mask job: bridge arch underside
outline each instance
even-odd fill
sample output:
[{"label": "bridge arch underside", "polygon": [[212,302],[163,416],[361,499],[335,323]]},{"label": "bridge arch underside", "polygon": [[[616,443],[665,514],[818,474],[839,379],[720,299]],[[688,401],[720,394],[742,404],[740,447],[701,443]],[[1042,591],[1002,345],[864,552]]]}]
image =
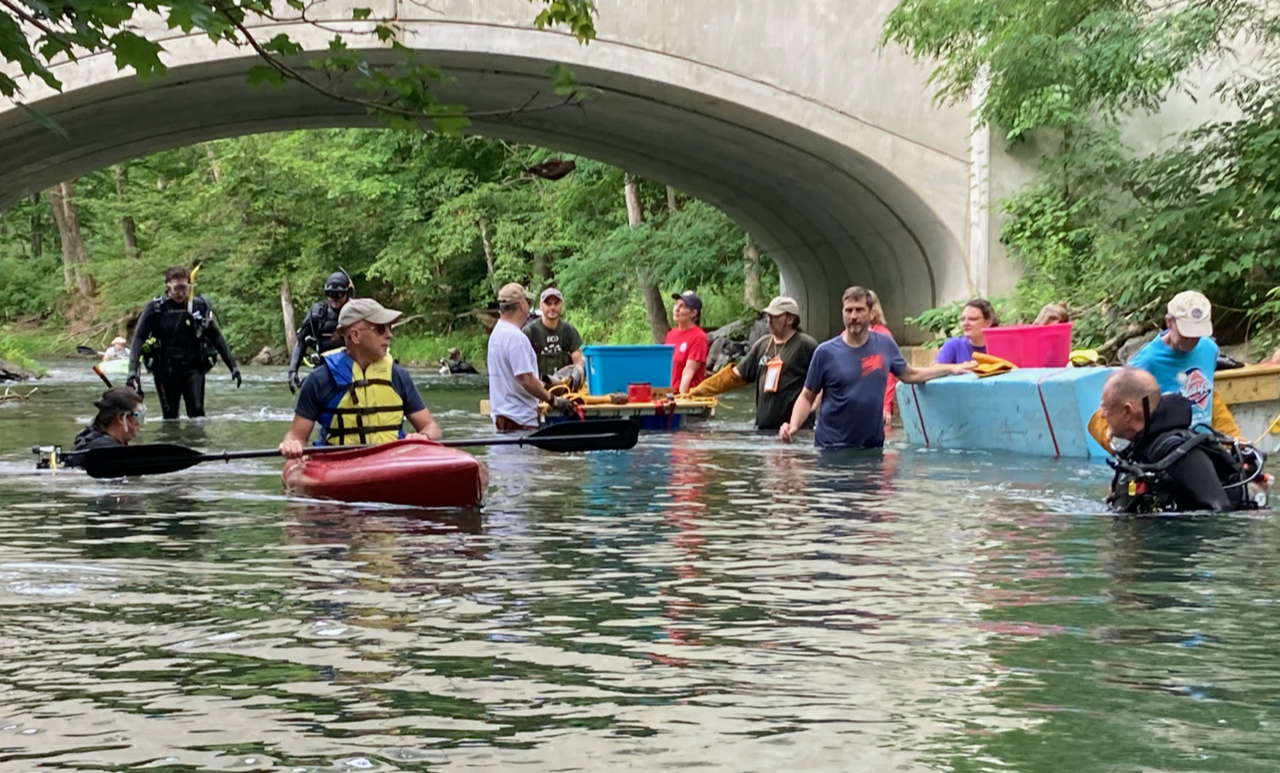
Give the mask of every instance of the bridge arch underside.
[{"label": "bridge arch underside", "polygon": [[[840,293],[855,283],[875,289],[882,297],[890,325],[900,330],[903,318],[963,293],[967,275],[954,224],[944,224],[902,180],[858,151],[789,121],[693,90],[638,77],[579,66],[573,72],[594,94],[582,105],[537,110],[560,100],[549,92],[544,60],[470,52],[426,51],[424,56],[455,79],[442,95],[480,113],[507,110],[534,101],[523,112],[475,121],[469,132],[540,145],[597,159],[673,186],[720,207],[753,235],[779,266],[786,292],[799,300],[808,330],[821,337],[840,330]],[[248,87],[243,74],[257,60],[249,56],[172,67],[167,77],[146,83],[116,75],[31,104],[65,129],[66,139],[42,128],[19,110],[0,111],[0,208],[19,197],[123,160],[202,141],[270,131],[380,125],[363,111],[293,83],[283,89]],[[366,52],[375,64],[384,52]]]}]

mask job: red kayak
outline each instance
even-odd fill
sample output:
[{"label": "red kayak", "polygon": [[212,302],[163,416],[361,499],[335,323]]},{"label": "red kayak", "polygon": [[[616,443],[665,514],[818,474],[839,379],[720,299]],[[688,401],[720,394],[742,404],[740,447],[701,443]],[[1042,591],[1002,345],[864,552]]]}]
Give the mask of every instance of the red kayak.
[{"label": "red kayak", "polygon": [[321,497],[350,502],[376,502],[424,507],[470,508],[480,506],[488,475],[477,458],[463,451],[446,447],[422,438],[411,438],[376,446],[310,455],[286,463],[281,474],[287,493],[313,497]]}]

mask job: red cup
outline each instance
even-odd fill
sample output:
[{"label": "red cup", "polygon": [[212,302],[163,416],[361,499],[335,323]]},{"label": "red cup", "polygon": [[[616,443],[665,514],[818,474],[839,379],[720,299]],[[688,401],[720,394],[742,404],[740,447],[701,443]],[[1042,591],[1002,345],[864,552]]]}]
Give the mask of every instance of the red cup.
[{"label": "red cup", "polygon": [[652,390],[651,385],[647,382],[629,383],[627,390],[628,401],[633,403],[644,402],[649,402],[652,398]]}]

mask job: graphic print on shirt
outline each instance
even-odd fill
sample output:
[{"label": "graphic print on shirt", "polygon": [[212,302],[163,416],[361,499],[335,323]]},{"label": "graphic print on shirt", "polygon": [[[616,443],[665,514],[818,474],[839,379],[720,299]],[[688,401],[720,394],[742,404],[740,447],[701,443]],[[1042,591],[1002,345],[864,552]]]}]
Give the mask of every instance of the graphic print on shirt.
[{"label": "graphic print on shirt", "polygon": [[548,335],[542,348],[540,354],[545,356],[559,354],[563,351],[560,345],[560,337],[557,333],[556,335]]},{"label": "graphic print on shirt", "polygon": [[1209,406],[1212,396],[1212,389],[1211,382],[1199,368],[1194,367],[1177,374],[1177,378],[1179,385],[1179,393],[1187,399],[1196,408],[1203,410]]},{"label": "graphic print on shirt", "polygon": [[866,376],[879,370],[883,369],[884,365],[881,355],[877,354],[862,358],[861,365],[861,375]]},{"label": "graphic print on shirt", "polygon": [[685,342],[680,344],[679,351],[682,352],[687,352],[688,342]]}]

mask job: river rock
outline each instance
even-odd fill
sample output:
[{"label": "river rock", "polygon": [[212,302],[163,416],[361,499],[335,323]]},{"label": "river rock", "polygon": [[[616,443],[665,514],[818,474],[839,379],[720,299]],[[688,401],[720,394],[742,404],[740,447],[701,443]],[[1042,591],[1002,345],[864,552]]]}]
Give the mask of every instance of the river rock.
[{"label": "river rock", "polygon": [[[748,341],[740,340],[744,335],[750,340],[755,340],[749,337],[755,329],[755,324],[748,326],[747,320],[738,320],[708,333],[709,347],[707,365],[709,374],[717,372],[726,365],[735,362],[744,355],[749,347]],[[767,325],[764,330],[767,334]]]},{"label": "river rock", "polygon": [[1117,351],[1116,356],[1116,361],[1127,364],[1130,359],[1136,354],[1138,350],[1155,338],[1159,331],[1152,331],[1146,334],[1126,340]]},{"label": "river rock", "polygon": [[275,352],[268,346],[264,346],[262,349],[250,362],[254,365],[265,366],[275,364],[278,359]]},{"label": "river rock", "polygon": [[0,382],[7,381],[24,381],[39,378],[39,374],[16,365],[4,359],[0,359]]}]

